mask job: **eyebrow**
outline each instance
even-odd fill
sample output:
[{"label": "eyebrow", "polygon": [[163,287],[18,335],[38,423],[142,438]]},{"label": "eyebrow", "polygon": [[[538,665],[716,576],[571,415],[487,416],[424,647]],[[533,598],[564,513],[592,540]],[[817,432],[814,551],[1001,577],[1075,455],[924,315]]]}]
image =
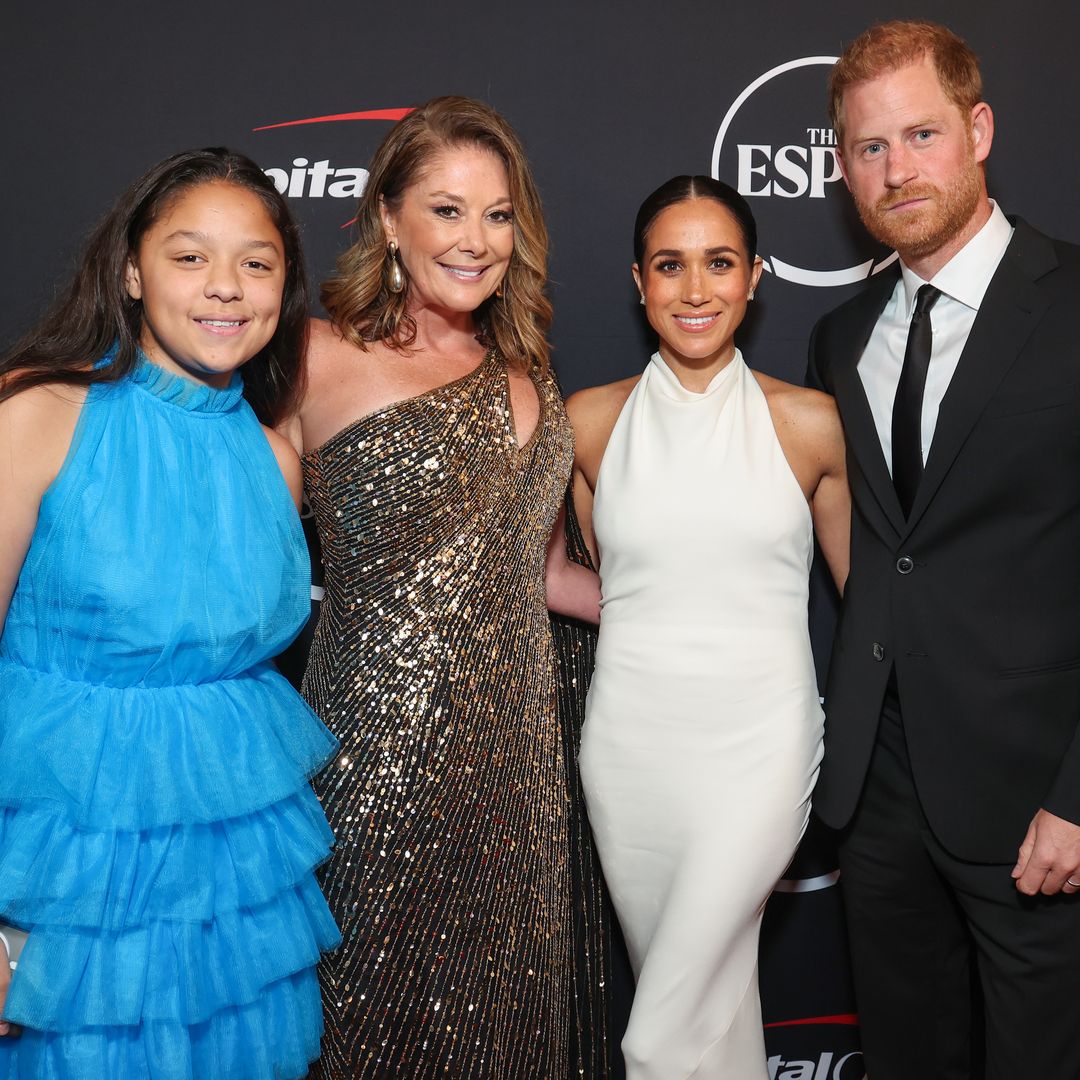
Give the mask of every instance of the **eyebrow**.
[{"label": "eyebrow", "polygon": [[[200,231],[178,230],[165,237],[166,242],[178,239],[187,239],[198,243],[209,244],[213,242],[213,238],[208,234]],[[254,239],[250,239],[243,242],[242,246],[248,249],[262,250],[267,249],[278,250],[278,245],[271,241]]]},{"label": "eyebrow", "polygon": [[[942,123],[942,117],[934,115],[930,115],[915,122],[905,125],[903,129],[906,132],[919,130],[935,126]],[[851,135],[851,144],[887,141],[884,137],[869,135]]]},{"label": "eyebrow", "polygon": [[[739,254],[738,249],[730,246],[717,246],[705,250],[704,255],[713,255],[725,253]],[[661,257],[679,257],[684,254],[682,250],[676,249],[662,249],[653,253],[652,258]]]},{"label": "eyebrow", "polygon": [[[429,192],[429,197],[436,198],[443,198],[451,201],[464,203],[466,201],[463,196],[445,191],[440,191]],[[508,194],[495,199],[491,206],[498,205],[502,203],[512,203],[512,199]]]}]

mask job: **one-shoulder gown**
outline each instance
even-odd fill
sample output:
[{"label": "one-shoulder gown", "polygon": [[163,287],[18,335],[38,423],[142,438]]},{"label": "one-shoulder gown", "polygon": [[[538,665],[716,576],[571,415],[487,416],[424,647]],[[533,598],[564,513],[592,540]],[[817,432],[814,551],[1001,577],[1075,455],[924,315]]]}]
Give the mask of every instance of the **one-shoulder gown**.
[{"label": "one-shoulder gown", "polygon": [[325,1051],[315,1073],[327,1080],[450,1078],[457,1080],[560,1080],[568,1074],[571,1009],[568,793],[556,708],[552,640],[544,586],[545,549],[574,458],[572,432],[552,378],[532,372],[541,407],[535,431],[518,447],[505,362],[494,350],[466,377],[359,418],[304,458],[306,484],[321,534],[326,590],[304,683],[304,694],[341,741],[340,754],[315,783],[339,842],[322,880],[344,936],[343,948],[321,964],[327,1019]]},{"label": "one-shoulder gown", "polygon": [[603,595],[601,628],[582,741],[581,768],[591,823],[638,982],[624,1047],[628,1080],[767,1080],[767,1071],[757,984],[757,949],[763,907],[805,829],[821,750],[822,720],[807,624],[808,572],[813,553],[810,508],[780,448],[763,392],[738,353],[701,394],[688,391],[656,354],[620,413],[601,465],[593,509]]},{"label": "one-shoulder gown", "polygon": [[333,839],[307,779],[336,749],[333,738],[269,661],[295,636],[309,612],[310,568],[297,513],[269,445],[243,395],[239,375],[225,390],[199,385],[142,361],[130,378],[91,387],[60,475],[46,492],[0,641],[0,919],[31,930],[3,1014],[26,1029],[18,1038],[0,1038],[0,1077],[4,1080],[278,1080],[303,1076],[320,1049],[321,1005],[314,964],[339,935],[313,875]]}]

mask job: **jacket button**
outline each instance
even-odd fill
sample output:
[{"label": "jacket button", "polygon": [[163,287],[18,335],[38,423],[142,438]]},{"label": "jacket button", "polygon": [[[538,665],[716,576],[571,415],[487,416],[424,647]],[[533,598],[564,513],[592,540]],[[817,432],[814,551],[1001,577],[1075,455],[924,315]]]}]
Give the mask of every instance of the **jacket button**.
[{"label": "jacket button", "polygon": [[875,661],[883,661],[885,657],[885,649],[883,645],[877,642],[874,642],[872,648],[872,654]]},{"label": "jacket button", "polygon": [[898,558],[896,564],[896,568],[899,573],[903,575],[910,574],[913,570],[915,565],[914,560],[909,556],[905,555]]}]

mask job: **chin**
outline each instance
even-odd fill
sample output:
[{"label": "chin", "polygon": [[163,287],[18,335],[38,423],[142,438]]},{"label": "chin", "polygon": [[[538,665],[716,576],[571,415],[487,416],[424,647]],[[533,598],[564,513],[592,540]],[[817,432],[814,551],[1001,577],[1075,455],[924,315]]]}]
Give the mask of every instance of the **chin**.
[{"label": "chin", "polygon": [[717,337],[701,338],[690,335],[668,342],[674,351],[690,360],[707,360],[717,355],[724,347],[725,339]]},{"label": "chin", "polygon": [[437,293],[426,295],[416,292],[411,297],[411,306],[445,312],[449,314],[467,314],[476,311],[489,297],[490,293],[477,287],[468,287],[451,291],[444,290]]}]

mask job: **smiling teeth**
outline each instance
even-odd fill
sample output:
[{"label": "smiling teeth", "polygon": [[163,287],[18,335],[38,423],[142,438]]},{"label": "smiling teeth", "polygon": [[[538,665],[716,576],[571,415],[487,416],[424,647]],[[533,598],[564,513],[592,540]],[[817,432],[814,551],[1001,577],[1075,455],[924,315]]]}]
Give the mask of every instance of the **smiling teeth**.
[{"label": "smiling teeth", "polygon": [[484,268],[476,270],[468,270],[447,266],[443,266],[449,272],[463,277],[474,278],[480,277],[484,273]]},{"label": "smiling teeth", "polygon": [[199,320],[201,324],[216,327],[235,327],[242,324],[242,320],[235,320],[231,321],[221,320]]},{"label": "smiling teeth", "polygon": [[677,320],[689,326],[702,326],[706,325],[712,321],[714,316],[691,317],[685,316],[675,316]]}]

